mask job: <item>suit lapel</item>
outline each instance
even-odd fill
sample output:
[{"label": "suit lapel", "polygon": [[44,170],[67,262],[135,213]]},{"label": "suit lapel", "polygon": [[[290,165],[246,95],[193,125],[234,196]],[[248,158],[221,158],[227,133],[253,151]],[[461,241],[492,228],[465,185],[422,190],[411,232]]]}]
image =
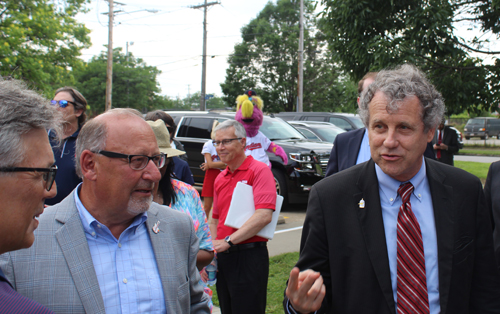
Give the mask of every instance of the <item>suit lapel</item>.
[{"label": "suit lapel", "polygon": [[[151,206],[148,212],[148,217],[146,224],[151,241],[161,279],[167,313],[177,313],[181,309],[177,309],[177,298],[178,289],[177,285],[171,283],[177,283],[176,274],[172,273],[175,268],[175,254],[168,242],[172,237],[168,228],[167,227],[167,222],[158,219],[158,208],[154,206]],[[159,223],[159,230],[156,234],[153,228],[158,221]]]},{"label": "suit lapel", "polygon": [[63,208],[67,208],[67,210],[58,212],[55,219],[64,225],[57,231],[55,235],[65,259],[84,308],[87,313],[105,313],[104,304],[89,248],[80,217],[75,204],[73,192],[61,204]]},{"label": "suit lapel", "polygon": [[358,180],[357,185],[360,191],[353,195],[353,200],[357,205],[362,198],[365,204],[364,207],[356,205],[358,209],[358,216],[371,263],[375,272],[380,286],[386,300],[391,313],[395,314],[395,305],[392,288],[388,256],[381,208],[378,181],[376,175],[374,162],[370,159],[363,167]]},{"label": "suit lapel", "polygon": [[441,312],[446,314],[447,304],[449,297],[449,292],[450,288],[453,257],[454,238],[453,233],[455,218],[455,212],[453,206],[453,187],[444,183],[446,176],[440,169],[437,162],[432,160],[426,159],[426,173],[432,197],[433,209],[434,213],[437,237],[438,255],[439,285]]}]

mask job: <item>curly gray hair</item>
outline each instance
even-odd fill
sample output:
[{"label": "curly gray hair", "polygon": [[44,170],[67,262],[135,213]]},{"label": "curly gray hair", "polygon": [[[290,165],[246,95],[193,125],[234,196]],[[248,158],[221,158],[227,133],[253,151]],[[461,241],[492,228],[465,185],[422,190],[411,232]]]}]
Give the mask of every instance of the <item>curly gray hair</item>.
[{"label": "curly gray hair", "polygon": [[49,101],[34,91],[29,89],[24,82],[17,80],[5,80],[0,77],[0,167],[9,167],[14,166],[20,163],[24,160],[25,152],[22,136],[32,130],[37,129],[51,130],[51,136],[53,140],[59,141],[59,136],[61,135],[62,115],[51,105]]},{"label": "curly gray hair", "polygon": [[369,123],[369,105],[374,96],[377,91],[381,91],[387,98],[389,102],[387,109],[388,112],[396,112],[401,105],[405,97],[412,96],[416,96],[419,100],[422,107],[422,120],[425,131],[436,128],[443,116],[445,111],[445,107],[443,99],[441,95],[429,81],[423,72],[422,72],[414,66],[409,64],[405,64],[392,69],[383,70],[379,72],[374,81],[362,95],[360,101],[358,112],[366,127]]}]

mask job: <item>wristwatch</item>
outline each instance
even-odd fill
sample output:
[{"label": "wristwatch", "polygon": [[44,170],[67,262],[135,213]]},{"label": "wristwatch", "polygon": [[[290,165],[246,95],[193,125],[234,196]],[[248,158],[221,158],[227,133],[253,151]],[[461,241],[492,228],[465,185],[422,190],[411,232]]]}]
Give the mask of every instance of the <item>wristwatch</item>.
[{"label": "wristwatch", "polygon": [[229,247],[234,247],[232,246],[236,245],[231,242],[230,236],[226,236],[224,240],[231,246]]}]

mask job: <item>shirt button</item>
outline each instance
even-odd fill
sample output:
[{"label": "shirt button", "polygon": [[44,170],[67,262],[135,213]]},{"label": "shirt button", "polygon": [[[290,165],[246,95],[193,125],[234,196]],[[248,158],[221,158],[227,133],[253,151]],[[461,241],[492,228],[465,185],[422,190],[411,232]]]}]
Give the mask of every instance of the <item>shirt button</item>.
[{"label": "shirt button", "polygon": [[421,198],[421,194],[418,194],[418,197]]},{"label": "shirt button", "polygon": [[129,281],[125,278],[124,280],[123,278],[123,283],[127,284],[128,282]]},{"label": "shirt button", "polygon": [[94,232],[92,232],[92,236],[95,237],[96,235],[96,233]]},{"label": "shirt button", "polygon": [[96,227],[101,228],[101,225],[99,224],[96,225],[98,226]]},{"label": "shirt button", "polygon": [[392,198],[390,198],[391,203],[394,199]]},{"label": "shirt button", "polygon": [[120,243],[118,243],[118,247],[121,248],[122,246],[122,244]]}]

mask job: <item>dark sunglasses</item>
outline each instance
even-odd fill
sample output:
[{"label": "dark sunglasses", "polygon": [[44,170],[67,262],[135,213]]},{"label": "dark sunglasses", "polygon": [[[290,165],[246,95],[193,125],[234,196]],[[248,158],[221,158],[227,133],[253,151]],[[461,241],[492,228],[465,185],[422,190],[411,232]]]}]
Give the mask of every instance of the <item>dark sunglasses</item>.
[{"label": "dark sunglasses", "polygon": [[54,105],[59,105],[59,107],[64,108],[68,106],[68,103],[70,103],[74,105],[75,105],[75,103],[71,101],[64,100],[60,100],[56,101],[57,100],[51,100],[51,105],[56,106]]},{"label": "dark sunglasses", "polygon": [[0,168],[0,172],[42,172],[44,173],[42,178],[46,182],[46,186],[45,186],[47,191],[50,191],[55,179],[56,174],[58,169],[56,165],[54,165],[49,168],[42,168],[20,167],[10,167]]}]

